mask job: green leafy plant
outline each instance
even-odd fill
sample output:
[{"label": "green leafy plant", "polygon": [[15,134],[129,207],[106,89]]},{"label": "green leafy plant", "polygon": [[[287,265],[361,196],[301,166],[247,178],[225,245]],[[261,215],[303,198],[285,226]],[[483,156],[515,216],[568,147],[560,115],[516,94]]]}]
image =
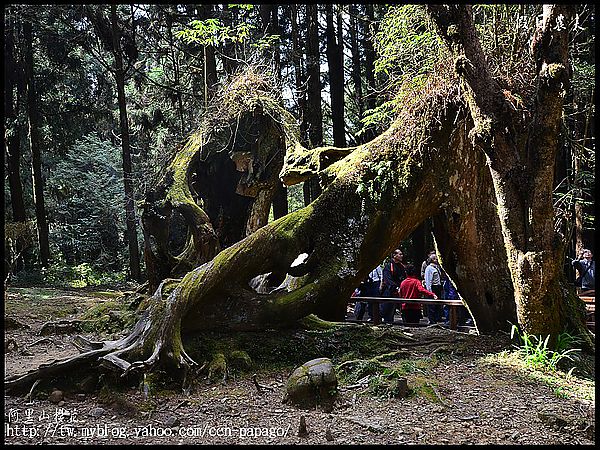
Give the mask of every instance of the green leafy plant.
[{"label": "green leafy plant", "polygon": [[516,338],[519,344],[513,344],[517,352],[528,366],[538,369],[553,371],[557,371],[559,362],[566,359],[574,361],[574,353],[581,351],[580,349],[571,347],[579,342],[577,338],[565,332],[559,335],[554,350],[550,348],[549,343],[550,335],[545,337],[532,335],[525,332],[520,332],[518,326],[513,324],[511,330],[511,340]]},{"label": "green leafy plant", "polygon": [[124,282],[126,277],[125,271],[117,272],[103,270],[95,265],[87,263],[83,263],[76,265],[71,265],[67,264],[63,255],[58,253],[49,268],[41,268],[42,281],[47,284],[57,286],[67,286],[75,288],[83,288],[89,286],[99,286],[105,284],[111,284],[117,282]]}]

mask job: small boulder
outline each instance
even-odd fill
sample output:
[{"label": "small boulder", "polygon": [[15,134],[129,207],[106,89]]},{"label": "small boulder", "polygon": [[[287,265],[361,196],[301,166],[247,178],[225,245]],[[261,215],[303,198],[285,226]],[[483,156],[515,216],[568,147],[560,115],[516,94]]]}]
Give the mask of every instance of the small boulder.
[{"label": "small boulder", "polygon": [[51,403],[57,404],[61,401],[63,400],[64,396],[63,392],[59,390],[54,390],[49,394],[48,399]]},{"label": "small boulder", "polygon": [[169,428],[172,428],[177,426],[180,424],[180,420],[178,417],[171,415],[167,417],[164,423],[165,426]]},{"label": "small boulder", "polygon": [[100,417],[106,413],[105,409],[100,407],[96,407],[91,410],[88,415],[91,417]]},{"label": "small boulder", "polygon": [[294,370],[288,379],[286,387],[286,392],[283,401],[292,403],[302,407],[311,407],[318,404],[330,411],[337,389],[338,381],[330,358],[318,358],[307,362]]},{"label": "small boulder", "polygon": [[242,372],[250,369],[252,365],[252,361],[249,355],[244,351],[237,350],[230,353],[228,360],[230,365],[232,369]]}]

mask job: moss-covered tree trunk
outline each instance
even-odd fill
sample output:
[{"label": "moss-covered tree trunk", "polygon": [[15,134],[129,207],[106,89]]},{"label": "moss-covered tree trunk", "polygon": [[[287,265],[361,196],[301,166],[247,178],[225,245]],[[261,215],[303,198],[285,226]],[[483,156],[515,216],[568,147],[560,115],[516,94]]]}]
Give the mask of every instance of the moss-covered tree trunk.
[{"label": "moss-covered tree trunk", "polygon": [[[199,128],[176,153],[159,182],[147,193],[142,216],[145,244],[144,253],[151,293],[166,278],[179,277],[201,264],[212,259],[220,250],[233,244],[267,223],[271,204],[276,191],[281,185],[278,176],[282,166],[285,149],[281,127],[277,122],[278,106],[263,77],[255,73],[248,73],[241,77],[237,77],[217,94]],[[176,245],[178,235],[185,237],[185,245]]]},{"label": "moss-covered tree trunk", "polygon": [[464,96],[469,106],[474,125],[469,134],[474,146],[484,151],[492,181],[516,306],[518,322],[527,333],[539,335],[551,335],[553,339],[565,329],[581,331],[585,335],[580,301],[565,293],[562,265],[564,253],[560,238],[553,229],[553,205],[552,198],[555,155],[557,150],[562,108],[562,99],[569,81],[568,68],[568,28],[572,9],[565,5],[544,7],[543,19],[535,34],[532,46],[537,66],[537,92],[529,104],[532,111],[531,118],[525,121],[520,118],[508,92],[492,77],[474,27],[471,8],[464,5],[431,5],[430,10],[442,37],[455,57],[455,68],[461,79]]},{"label": "moss-covered tree trunk", "polygon": [[[457,106],[448,103],[452,88],[447,82],[432,79],[418,105],[404,112],[389,130],[374,140],[348,151],[329,147],[309,152],[297,143],[298,133],[294,126],[282,126],[288,151],[281,177],[289,182],[298,182],[311,173],[317,173],[325,191],[310,205],[266,225],[239,242],[223,250],[212,259],[189,272],[180,280],[167,280],[161,283],[140,321],[129,336],[119,341],[85,344],[83,354],[44,369],[54,373],[62,365],[71,369],[78,364],[101,363],[128,373],[139,368],[148,369],[157,364],[169,367],[186,367],[193,363],[182,347],[181,333],[196,330],[224,329],[245,330],[286,327],[312,313],[324,319],[342,319],[348,299],[355,285],[388,253],[423,221],[437,212],[445,197],[438,185],[438,180],[447,177],[445,159],[450,143]],[[297,278],[291,287],[260,294],[250,287],[251,280],[260,275],[282,270]],[[16,388],[38,377],[38,373],[10,380],[5,384],[9,388]],[[293,262],[302,253],[309,255],[303,263],[292,267]],[[282,109],[281,124],[289,123],[290,119]],[[332,163],[343,154],[347,156]]]},{"label": "moss-covered tree trunk", "polygon": [[438,180],[440,189],[446,194],[439,213],[433,217],[433,231],[441,265],[456,285],[460,294],[474,319],[478,330],[483,333],[508,329],[511,323],[516,323],[516,310],[510,272],[506,263],[506,257],[499,219],[497,214],[495,196],[489,173],[485,165],[485,156],[472,146],[468,138],[468,131],[472,125],[470,118],[463,116],[456,126],[454,140],[451,147],[454,157],[448,160],[447,176]]}]

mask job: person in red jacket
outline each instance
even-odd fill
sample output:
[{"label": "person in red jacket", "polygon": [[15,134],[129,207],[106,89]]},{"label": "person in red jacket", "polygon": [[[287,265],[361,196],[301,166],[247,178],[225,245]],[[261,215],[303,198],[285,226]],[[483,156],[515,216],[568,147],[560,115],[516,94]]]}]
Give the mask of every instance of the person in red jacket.
[{"label": "person in red jacket", "polygon": [[[405,267],[407,278],[402,281],[399,288],[399,298],[414,299],[422,298],[422,294],[434,299],[438,298],[436,294],[424,288],[421,282],[418,278],[418,273],[414,265],[411,264]],[[404,323],[418,324],[422,316],[422,305],[419,303],[403,303],[401,309],[401,313]]]}]

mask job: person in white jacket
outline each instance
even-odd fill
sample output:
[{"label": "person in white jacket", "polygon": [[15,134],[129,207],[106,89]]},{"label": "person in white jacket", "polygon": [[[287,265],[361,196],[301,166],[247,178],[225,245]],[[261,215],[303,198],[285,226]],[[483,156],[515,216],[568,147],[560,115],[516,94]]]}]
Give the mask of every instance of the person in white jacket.
[{"label": "person in white jacket", "polygon": [[[435,293],[438,298],[443,299],[442,270],[438,263],[437,254],[432,254],[428,259],[428,264],[425,270],[425,288],[429,291]],[[442,315],[442,305],[428,305],[428,317],[430,324],[438,323],[443,321]]]}]

